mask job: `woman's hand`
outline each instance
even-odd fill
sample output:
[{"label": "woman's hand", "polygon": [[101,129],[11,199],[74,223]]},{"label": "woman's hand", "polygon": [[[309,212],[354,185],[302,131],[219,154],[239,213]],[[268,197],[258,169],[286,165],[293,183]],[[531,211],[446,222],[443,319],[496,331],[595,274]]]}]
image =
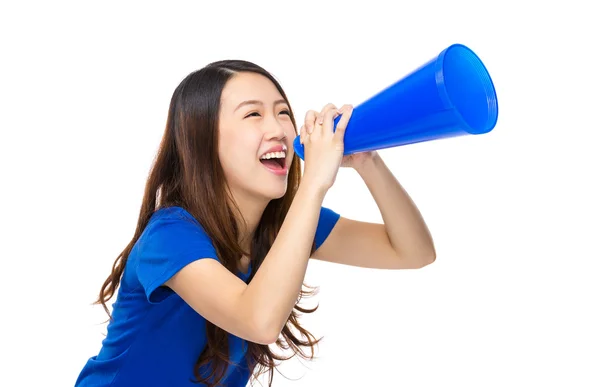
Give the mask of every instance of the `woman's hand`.
[{"label": "woman's hand", "polygon": [[[377,155],[377,151],[368,151],[366,152],[361,152],[343,156],[340,166],[343,167],[352,168],[358,170]],[[301,144],[304,141],[314,126],[314,124],[318,119],[323,120],[323,113],[336,107],[332,104],[327,104],[320,114],[313,110],[307,112],[303,129],[306,129],[306,133],[301,132]],[[351,117],[353,109],[351,105],[344,105],[333,117],[334,120],[342,110],[346,112],[348,116],[348,120]]]},{"label": "woman's hand", "polygon": [[360,152],[344,156],[342,160],[341,167],[349,167],[354,169],[358,171],[362,167],[368,162],[372,161],[377,155],[377,151],[367,151],[365,152]]},{"label": "woman's hand", "polygon": [[[303,180],[307,181],[311,184],[315,184],[320,188],[327,191],[334,183],[343,158],[345,129],[351,114],[352,110],[350,106],[345,106],[338,110],[333,104],[327,104],[320,113],[313,111],[308,111],[305,117],[305,122],[300,131],[300,141],[304,146],[304,159],[305,163]],[[334,134],[333,127],[333,120],[341,114],[341,116]]]}]

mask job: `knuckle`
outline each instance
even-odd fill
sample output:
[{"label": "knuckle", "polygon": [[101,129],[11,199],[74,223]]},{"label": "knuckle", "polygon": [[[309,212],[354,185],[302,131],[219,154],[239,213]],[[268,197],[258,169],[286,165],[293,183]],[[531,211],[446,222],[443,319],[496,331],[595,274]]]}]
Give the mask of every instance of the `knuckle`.
[{"label": "knuckle", "polygon": [[334,104],[333,103],[329,103],[327,104],[323,107],[322,112],[324,112],[330,109],[335,108]]}]

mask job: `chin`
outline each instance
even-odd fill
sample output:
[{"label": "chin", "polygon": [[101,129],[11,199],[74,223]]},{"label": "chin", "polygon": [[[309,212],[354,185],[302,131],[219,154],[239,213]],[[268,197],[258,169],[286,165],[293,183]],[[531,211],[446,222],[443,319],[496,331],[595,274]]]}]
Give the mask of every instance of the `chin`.
[{"label": "chin", "polygon": [[278,199],[284,196],[287,191],[288,181],[288,176],[276,176],[267,171],[268,175],[264,177],[259,175],[260,174],[255,174],[256,177],[261,176],[253,182],[254,189],[259,195],[266,198],[270,201],[271,200]]},{"label": "chin", "polygon": [[263,190],[263,195],[269,199],[269,200],[273,200],[282,198],[285,194],[287,191],[287,181],[284,187],[279,188],[275,187],[274,186],[272,190],[264,191]]}]

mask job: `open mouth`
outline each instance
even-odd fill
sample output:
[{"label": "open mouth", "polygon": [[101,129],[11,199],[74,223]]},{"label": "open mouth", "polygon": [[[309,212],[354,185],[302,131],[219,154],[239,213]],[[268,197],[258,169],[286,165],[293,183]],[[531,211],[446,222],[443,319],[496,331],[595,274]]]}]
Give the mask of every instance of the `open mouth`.
[{"label": "open mouth", "polygon": [[267,153],[260,158],[260,162],[267,167],[271,169],[285,169],[285,152],[281,151],[279,152],[273,152]]}]

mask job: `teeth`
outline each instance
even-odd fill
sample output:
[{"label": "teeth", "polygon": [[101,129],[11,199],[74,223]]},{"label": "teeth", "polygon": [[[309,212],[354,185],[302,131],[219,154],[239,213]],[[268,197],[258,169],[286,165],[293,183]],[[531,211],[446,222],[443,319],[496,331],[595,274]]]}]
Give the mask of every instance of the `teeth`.
[{"label": "teeth", "polygon": [[282,152],[273,152],[267,153],[261,157],[261,159],[265,159],[280,158],[285,158],[285,152],[281,151]]}]

